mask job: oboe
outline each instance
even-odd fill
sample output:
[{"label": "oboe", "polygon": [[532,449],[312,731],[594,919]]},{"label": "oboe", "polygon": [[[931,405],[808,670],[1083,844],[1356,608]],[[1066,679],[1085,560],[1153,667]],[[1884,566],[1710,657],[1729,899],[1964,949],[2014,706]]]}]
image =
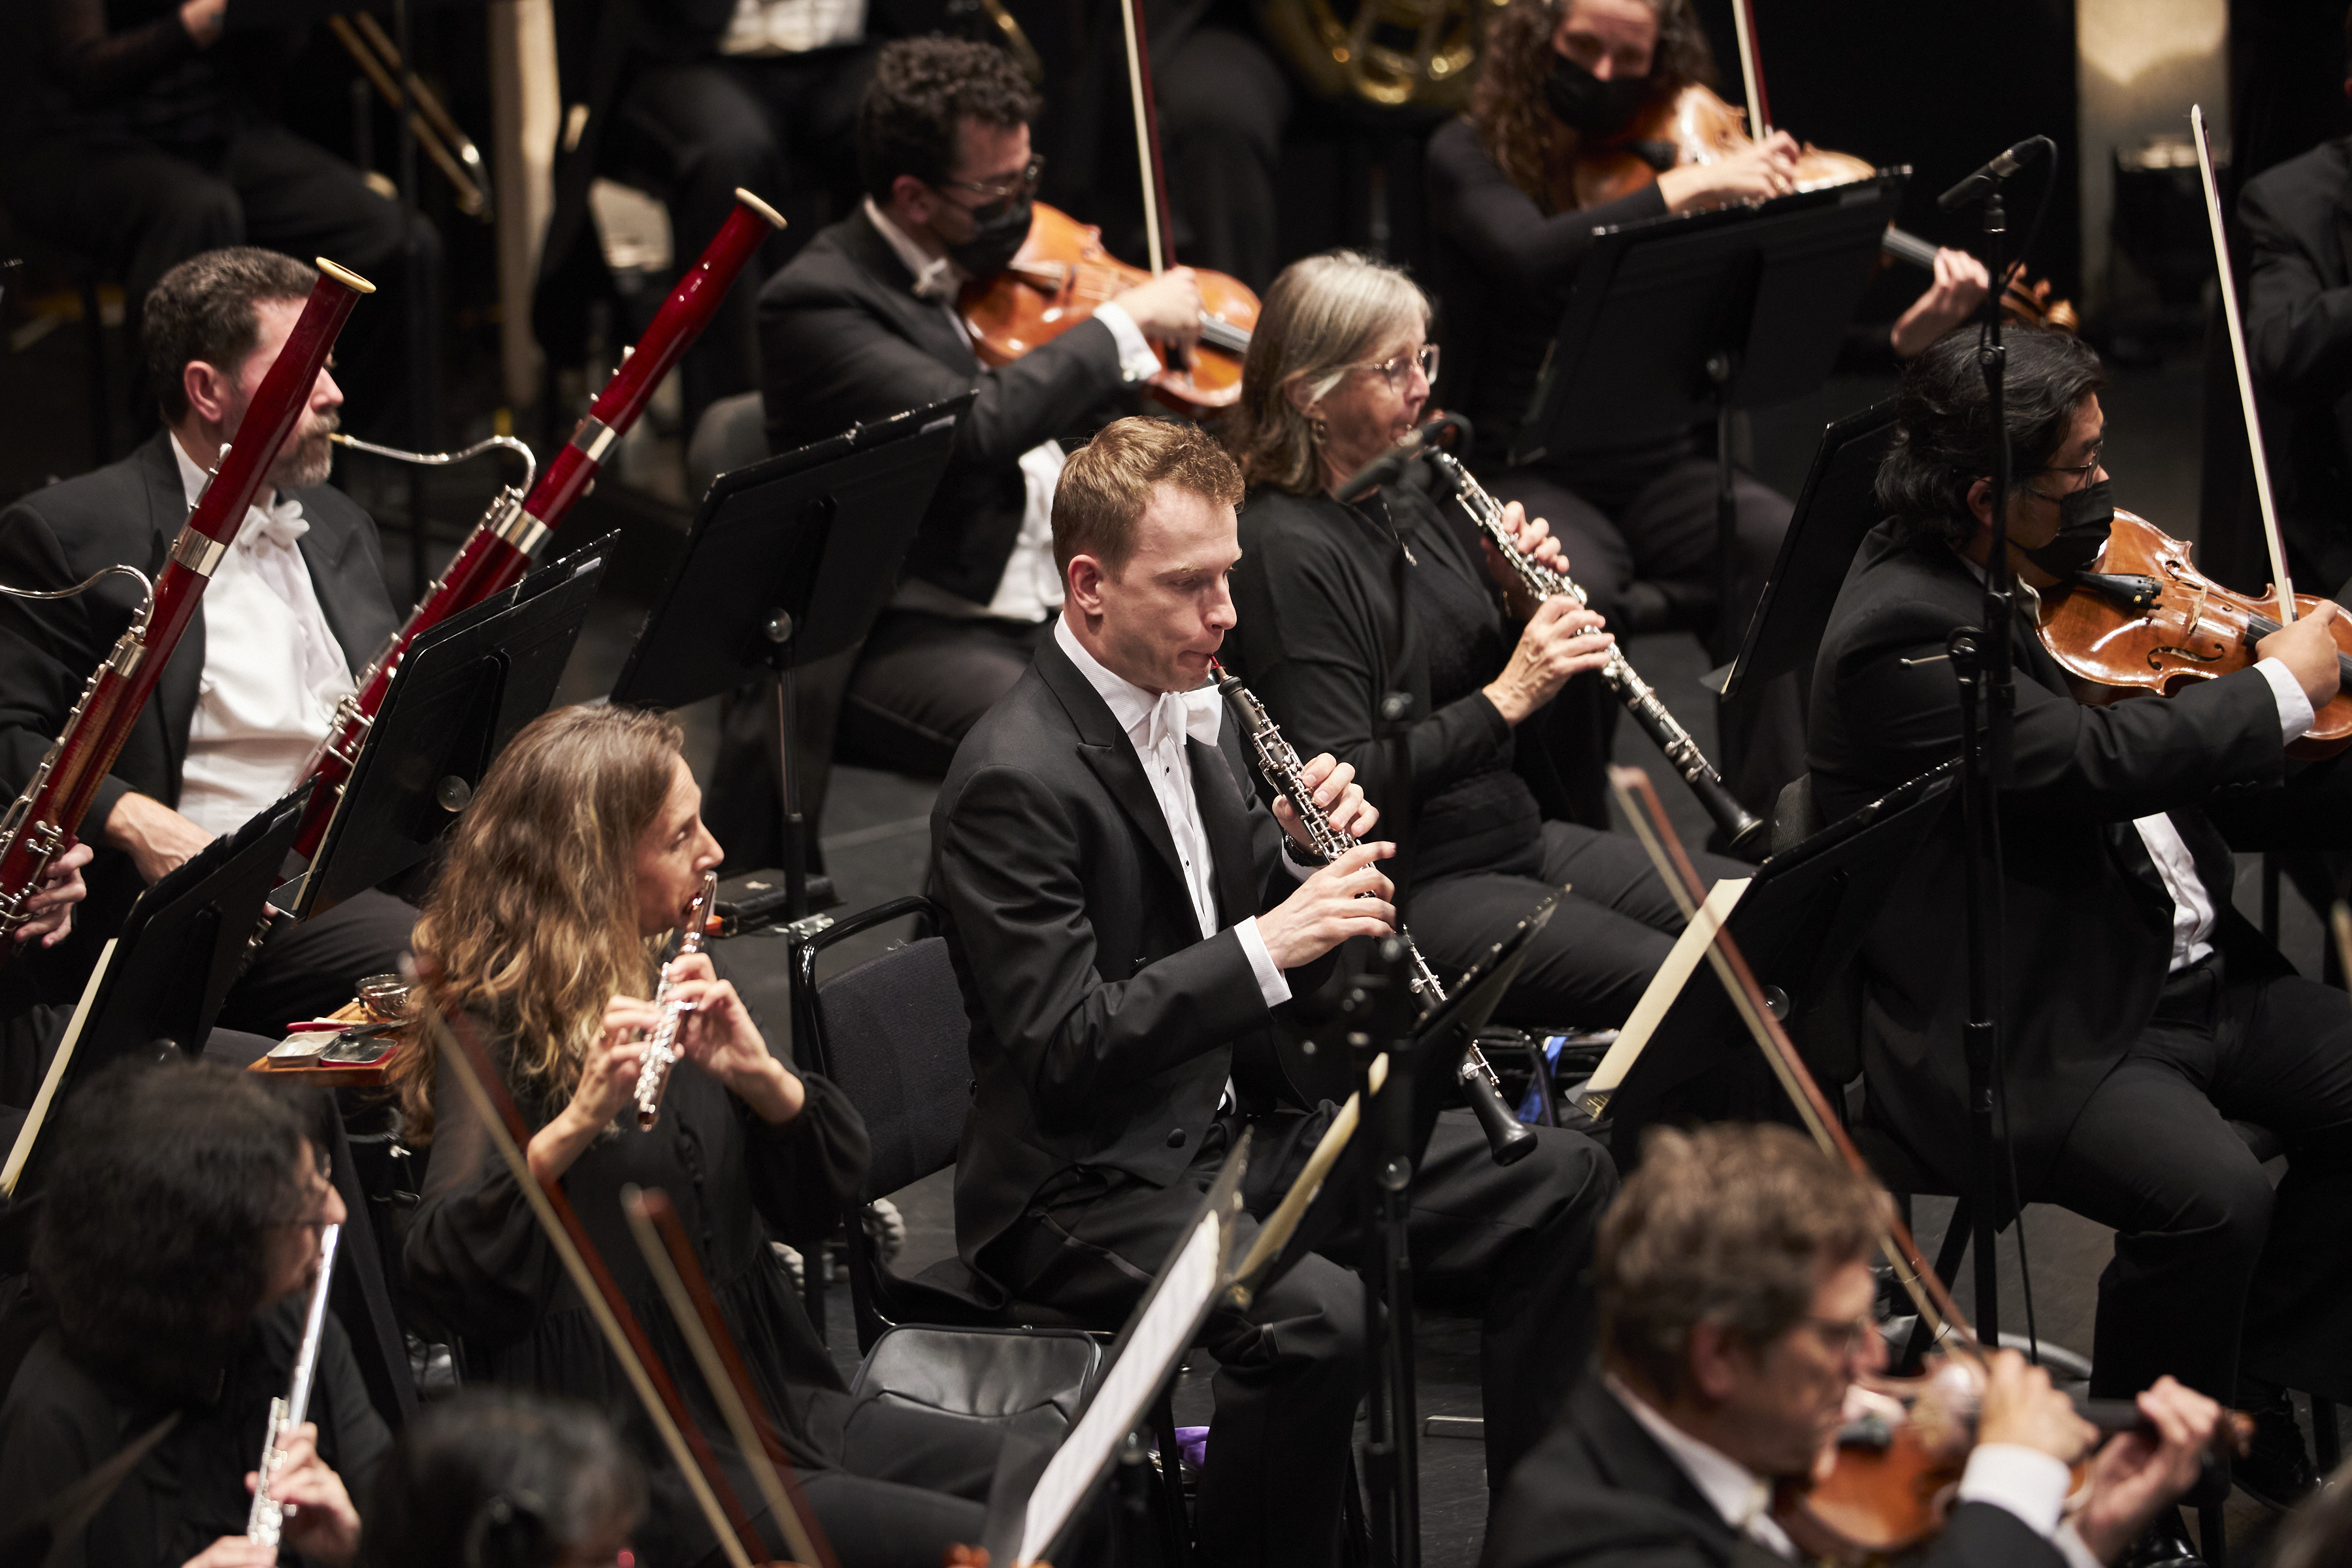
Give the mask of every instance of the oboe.
[{"label": "oboe", "polygon": [[[1219,689],[1250,742],[1260,771],[1277,793],[1288,799],[1308,837],[1313,852],[1328,863],[1358,846],[1360,840],[1331,822],[1303,782],[1303,763],[1253,692],[1213,660],[1210,668]],[[1536,1135],[1504,1103],[1497,1076],[1473,1039],[1457,1071],[1465,1098],[1487,1136],[1494,1160],[1508,1166],[1533,1151]],[[1446,993],[1408,931],[1400,931],[1412,969],[1411,989],[1434,1005],[1446,1000]]]},{"label": "oboe", "polygon": [[[1695,742],[1624,657],[1622,647],[1612,646],[1601,676],[1692,790],[1733,851],[1746,849],[1762,836],[1768,825],[1739,804]],[[1580,605],[1587,603],[1587,593],[1570,578],[1519,550],[1504,521],[1502,506],[1450,454],[1432,447],[1423,452],[1474,524],[1489,538],[1526,588],[1539,599],[1565,595]]]},{"label": "oboe", "polygon": [[308,1306],[304,1331],[287,1396],[272,1400],[247,1524],[248,1541],[272,1546],[278,1545],[287,1508],[275,1498],[276,1473],[282,1459],[280,1443],[304,1422],[326,1315],[331,1276],[339,1241],[340,1225],[328,1225],[323,1229],[318,1272]]},{"label": "oboe", "polygon": [[[645,1057],[635,1092],[639,1129],[649,1130],[658,1122],[661,1099],[669,1075],[678,1058],[677,1040],[688,1006],[672,999],[674,980],[666,973],[652,1002],[659,1016],[655,1028],[646,1035]],[[702,951],[708,939],[708,921],[717,896],[717,874],[709,872],[689,908],[677,958],[681,960]]]}]

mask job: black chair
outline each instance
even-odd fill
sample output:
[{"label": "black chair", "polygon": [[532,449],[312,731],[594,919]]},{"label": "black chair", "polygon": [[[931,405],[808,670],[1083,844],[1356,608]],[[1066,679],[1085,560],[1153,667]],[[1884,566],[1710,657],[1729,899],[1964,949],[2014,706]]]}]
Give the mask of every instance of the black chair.
[{"label": "black chair", "polygon": [[[964,1003],[942,938],[926,934],[820,983],[820,955],[842,941],[913,915],[935,931],[940,911],[929,899],[908,895],[836,922],[799,948],[797,981],[813,1065],[846,1093],[866,1124],[871,1151],[865,1187],[843,1215],[846,1256],[859,1345],[871,1363],[890,1343],[888,1377],[951,1399],[1003,1407],[1016,1401],[1003,1387],[982,1393],[975,1378],[1016,1382],[1023,1370],[1004,1360],[1022,1339],[1083,1342],[1091,1359],[1075,1379],[1076,1352],[1059,1360],[1026,1348],[1029,1408],[1039,1409],[1081,1389],[1116,1325],[1088,1324],[1041,1303],[1017,1302],[995,1311],[972,1299],[961,1261],[950,1259],[911,1278],[898,1273],[880,1258],[861,1219],[864,1205],[953,1166],[972,1089]],[[1178,1563],[1188,1560],[1182,1476],[1173,1422],[1171,1388],[1162,1388],[1150,1415],[1158,1437],[1170,1551]]]}]

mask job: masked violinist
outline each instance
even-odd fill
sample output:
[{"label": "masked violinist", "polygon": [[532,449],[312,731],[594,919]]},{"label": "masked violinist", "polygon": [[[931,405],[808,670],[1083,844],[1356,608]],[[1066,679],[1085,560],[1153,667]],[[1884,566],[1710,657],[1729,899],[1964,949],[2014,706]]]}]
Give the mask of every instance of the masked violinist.
[{"label": "masked violinist", "polygon": [[[1775,1487],[1807,1476],[1844,1420],[1850,1387],[1885,1364],[1871,1267],[1884,1194],[1786,1127],[1719,1124],[1689,1133],[1655,1131],[1602,1225],[1595,1258],[1601,1310],[1601,1352],[1556,1427],[1514,1476],[1488,1536],[1484,1568],[1685,1568],[1801,1559],[1790,1529],[1773,1510]],[[2217,1405],[2166,1378],[2137,1400],[2155,1434],[2117,1436],[2091,1462],[2085,1492],[2064,1522],[2072,1462],[2092,1449],[2097,1436],[2040,1370],[2006,1350],[1990,1356],[1970,1456],[1945,1530],[1925,1559],[1931,1568],[2086,1568],[2116,1561],[2196,1477],[2221,1414]]]},{"label": "masked violinist", "polygon": [[[1547,520],[1599,611],[1621,636],[1680,625],[1701,630],[1745,628],[1792,512],[1791,503],[1744,470],[1736,478],[1738,542],[1733,603],[1723,604],[1712,432],[1663,429],[1648,439],[1550,455],[1535,466],[1505,468],[1505,455],[1537,384],[1539,364],[1598,228],[1786,194],[1794,188],[1797,144],[1780,131],[1731,156],[1674,166],[1671,142],[1644,146],[1670,165],[1630,195],[1591,205],[1578,196],[1578,158],[1621,135],[1639,113],[1668,105],[1685,87],[1711,79],[1714,68],[1691,0],[1511,0],[1490,26],[1468,114],[1438,129],[1428,148],[1432,232],[1439,238],[1438,293],[1448,300],[1448,404],[1474,419],[1482,444],[1475,466],[1491,492]],[[1802,723],[1793,682],[1783,683],[1725,734],[1717,764],[1750,810],[1768,815],[1780,784],[1803,772]],[[1617,707],[1593,677],[1572,682],[1550,721],[1577,732],[1560,749],[1596,759],[1571,788],[1575,819],[1598,826],[1606,821],[1601,768]],[[1878,352],[1912,353],[1965,317],[1984,297],[1983,269],[1962,252],[1943,253],[1936,283],[1892,330],[1876,328]]]}]

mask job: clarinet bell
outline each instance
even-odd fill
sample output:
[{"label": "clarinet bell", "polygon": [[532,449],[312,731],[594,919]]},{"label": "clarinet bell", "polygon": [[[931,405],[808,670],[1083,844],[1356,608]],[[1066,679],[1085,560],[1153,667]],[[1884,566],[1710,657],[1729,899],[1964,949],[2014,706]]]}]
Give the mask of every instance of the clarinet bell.
[{"label": "clarinet bell", "polygon": [[1534,1152],[1538,1141],[1533,1128],[1519,1121],[1503,1099],[1500,1088],[1494,1079],[1466,1058],[1459,1079],[1465,1100],[1486,1132],[1494,1162],[1500,1166],[1510,1166]]}]

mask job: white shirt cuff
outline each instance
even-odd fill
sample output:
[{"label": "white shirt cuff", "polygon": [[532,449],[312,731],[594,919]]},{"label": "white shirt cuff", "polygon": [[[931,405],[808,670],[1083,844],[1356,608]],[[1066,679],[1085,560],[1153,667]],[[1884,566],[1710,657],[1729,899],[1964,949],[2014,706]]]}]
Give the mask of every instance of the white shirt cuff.
[{"label": "white shirt cuff", "polygon": [[2072,1521],[2063,1522],[2050,1539],[2068,1564],[2068,1568],[2107,1568],[2102,1561],[2079,1536]]},{"label": "white shirt cuff", "polygon": [[2278,658],[2263,658],[2254,666],[2265,678],[2272,689],[2278,708],[2284,740],[2290,742],[2301,738],[2312,726],[2315,717],[2314,710],[2299,683]]},{"label": "white shirt cuff", "polygon": [[2056,1531],[2072,1479],[2069,1468],[2052,1455],[2031,1447],[2009,1443],[1979,1444],[1971,1453],[1958,1491],[1958,1500],[1989,1502],[2011,1511],[2039,1535],[2049,1540]]},{"label": "white shirt cuff", "polygon": [[1283,973],[1275,963],[1259,931],[1256,916],[1240,921],[1234,929],[1258,984],[1262,997],[1269,1010],[1291,1000],[1292,994]]},{"label": "white shirt cuff", "polygon": [[1123,377],[1129,382],[1143,380],[1160,373],[1164,366],[1130,315],[1114,300],[1097,307],[1095,317],[1109,328],[1118,350]]}]

